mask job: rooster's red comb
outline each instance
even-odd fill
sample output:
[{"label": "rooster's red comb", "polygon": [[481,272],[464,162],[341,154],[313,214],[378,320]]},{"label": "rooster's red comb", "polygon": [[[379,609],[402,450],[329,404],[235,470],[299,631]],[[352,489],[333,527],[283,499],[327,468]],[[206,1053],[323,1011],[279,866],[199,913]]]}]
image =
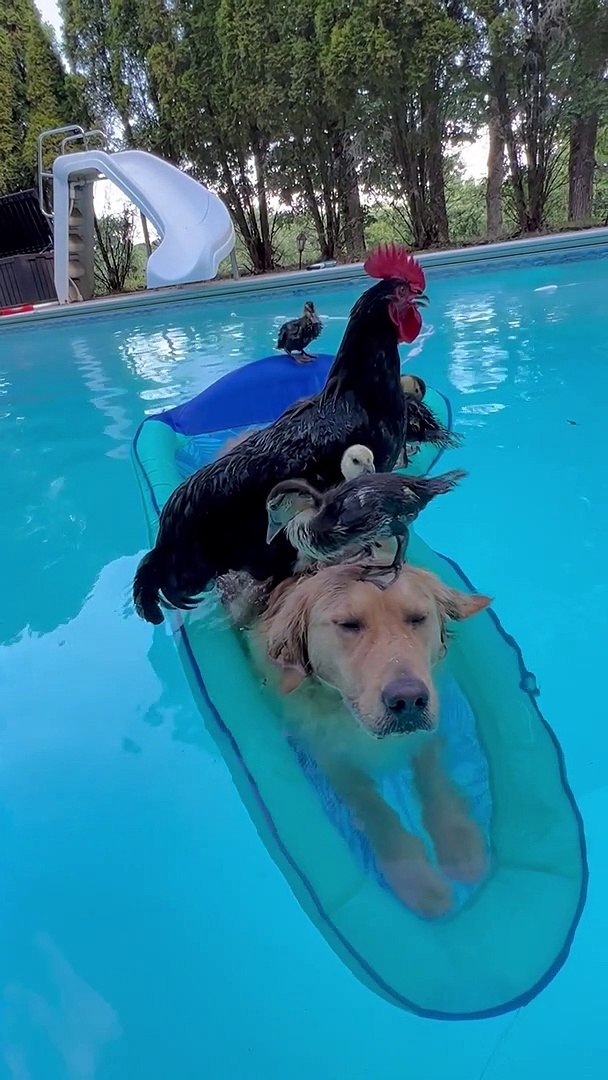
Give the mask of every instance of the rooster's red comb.
[{"label": "rooster's red comb", "polygon": [[366,273],[372,277],[382,279],[395,278],[407,282],[414,293],[422,293],[425,288],[425,277],[423,269],[414,257],[403,244],[391,242],[381,244],[368,255],[363,265]]}]

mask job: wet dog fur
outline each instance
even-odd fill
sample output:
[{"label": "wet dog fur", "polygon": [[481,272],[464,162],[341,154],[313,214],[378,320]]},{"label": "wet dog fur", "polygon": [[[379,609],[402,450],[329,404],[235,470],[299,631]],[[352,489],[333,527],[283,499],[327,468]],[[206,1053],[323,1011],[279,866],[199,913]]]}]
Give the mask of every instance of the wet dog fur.
[{"label": "wet dog fur", "polygon": [[[447,878],[469,882],[480,881],[488,870],[483,837],[469,813],[466,801],[442,768],[437,693],[433,675],[446,650],[446,632],[449,621],[469,618],[489,605],[489,598],[448,588],[434,575],[406,564],[397,579],[360,566],[331,566],[284,581],[271,593],[268,604],[247,635],[250,652],[261,673],[274,684],[281,700],[284,726],[304,742],[365,833],[386,878],[402,901],[420,915],[431,917],[447,914],[453,903]],[[395,811],[384,801],[374,782],[379,774],[401,768],[409,760],[422,808],[423,822],[432,840],[443,876],[430,863],[421,839],[407,832]],[[394,706],[401,693],[406,703],[403,709]]]}]

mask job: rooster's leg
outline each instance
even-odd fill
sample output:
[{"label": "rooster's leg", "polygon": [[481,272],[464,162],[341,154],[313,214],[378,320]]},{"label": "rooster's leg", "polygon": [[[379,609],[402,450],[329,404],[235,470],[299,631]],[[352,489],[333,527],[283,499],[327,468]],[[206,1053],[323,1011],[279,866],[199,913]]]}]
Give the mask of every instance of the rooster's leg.
[{"label": "rooster's leg", "polygon": [[396,536],[397,545],[392,566],[395,574],[395,580],[397,579],[406,560],[405,558],[407,545],[409,540],[409,530],[404,527],[404,531]]}]

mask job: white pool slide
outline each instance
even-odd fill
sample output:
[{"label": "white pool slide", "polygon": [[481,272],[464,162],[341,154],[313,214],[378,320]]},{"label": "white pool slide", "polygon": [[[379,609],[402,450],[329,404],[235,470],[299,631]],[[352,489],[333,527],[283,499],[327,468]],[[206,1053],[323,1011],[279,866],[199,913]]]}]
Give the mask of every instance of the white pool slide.
[{"label": "white pool slide", "polygon": [[54,256],[55,282],[59,303],[67,303],[69,299],[69,224],[71,205],[70,183],[80,177],[91,179],[102,176],[113,182],[153,225],[161,240],[148,259],[146,271],[147,288],[171,286],[214,279],[222,260],[233,253],[235,241],[234,229],[228,210],[219,197],[172,164],[148,152],[132,149],[111,154],[98,148],[59,156],[53,164]]}]

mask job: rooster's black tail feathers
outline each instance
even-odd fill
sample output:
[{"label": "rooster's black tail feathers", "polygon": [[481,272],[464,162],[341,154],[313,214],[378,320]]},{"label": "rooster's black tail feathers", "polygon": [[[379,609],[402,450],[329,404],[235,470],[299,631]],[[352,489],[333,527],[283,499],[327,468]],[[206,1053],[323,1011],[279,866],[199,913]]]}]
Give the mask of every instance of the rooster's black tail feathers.
[{"label": "rooster's black tail feathers", "polygon": [[158,625],[164,621],[164,616],[161,610],[159,597],[161,584],[161,580],[158,549],[154,548],[142,558],[135,575],[133,585],[133,597],[136,610],[141,618],[153,624]]}]

